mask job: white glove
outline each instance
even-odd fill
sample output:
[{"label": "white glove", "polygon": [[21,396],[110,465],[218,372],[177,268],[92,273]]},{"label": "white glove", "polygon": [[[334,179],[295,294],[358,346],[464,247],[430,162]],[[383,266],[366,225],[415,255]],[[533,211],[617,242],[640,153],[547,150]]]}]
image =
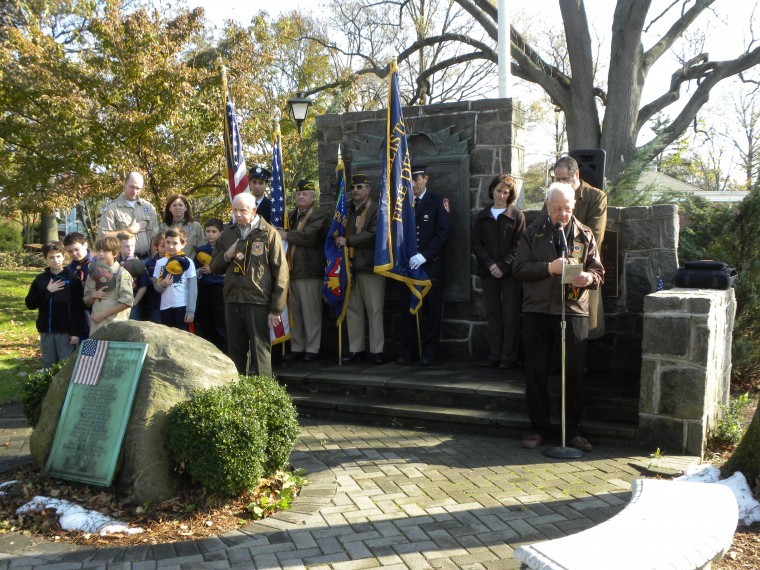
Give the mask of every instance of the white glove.
[{"label": "white glove", "polygon": [[411,257],[409,263],[411,269],[417,269],[426,262],[426,258],[422,254],[418,253]]}]

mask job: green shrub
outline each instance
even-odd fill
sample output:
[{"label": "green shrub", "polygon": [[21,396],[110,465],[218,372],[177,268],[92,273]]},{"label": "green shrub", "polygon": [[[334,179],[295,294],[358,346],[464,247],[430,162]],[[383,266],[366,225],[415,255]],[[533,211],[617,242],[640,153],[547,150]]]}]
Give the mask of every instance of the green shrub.
[{"label": "green shrub", "polygon": [[18,224],[9,223],[0,223],[0,251],[9,252],[21,251],[23,243],[21,228]]},{"label": "green shrub", "polygon": [[733,398],[731,398],[727,405],[722,406],[722,417],[718,424],[711,432],[711,437],[714,443],[720,444],[737,445],[741,440],[746,426],[744,425],[742,415],[744,410],[749,403],[749,394],[745,393]]},{"label": "green shrub", "polygon": [[263,468],[267,436],[262,421],[241,405],[230,386],[195,391],[191,400],[176,405],[169,414],[168,445],[173,458],[190,476],[197,483],[208,490],[226,496],[236,496],[255,487],[264,473]]},{"label": "green shrub", "polygon": [[39,421],[43,400],[54,377],[66,361],[62,361],[45,370],[32,373],[27,376],[26,380],[22,382],[20,398],[23,412],[29,422],[30,426],[35,427]]},{"label": "green shrub", "polygon": [[0,251],[0,269],[9,269],[11,270],[30,267],[37,268],[45,267],[45,261],[40,252],[27,251],[17,252],[6,252]]},{"label": "green shrub", "polygon": [[265,475],[269,475],[288,466],[290,455],[297,442],[300,430],[297,418],[297,412],[287,391],[274,378],[263,376],[255,376],[247,377],[243,376],[238,384],[232,387],[244,404],[250,407],[250,413],[254,414],[262,420],[268,435],[266,447],[264,470]]}]

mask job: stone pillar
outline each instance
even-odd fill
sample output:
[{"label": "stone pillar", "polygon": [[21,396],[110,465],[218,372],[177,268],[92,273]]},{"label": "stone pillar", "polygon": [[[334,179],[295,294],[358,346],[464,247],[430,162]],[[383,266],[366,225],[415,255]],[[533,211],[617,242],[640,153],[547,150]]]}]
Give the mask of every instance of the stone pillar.
[{"label": "stone pillar", "polygon": [[730,385],[732,332],[735,312],[735,298],[733,289],[723,290],[701,289],[673,289],[648,295],[644,298],[644,316],[639,421],[639,445],[652,451],[658,448],[663,452],[672,454],[685,453],[703,456],[708,433],[721,417],[722,405],[728,402]]}]

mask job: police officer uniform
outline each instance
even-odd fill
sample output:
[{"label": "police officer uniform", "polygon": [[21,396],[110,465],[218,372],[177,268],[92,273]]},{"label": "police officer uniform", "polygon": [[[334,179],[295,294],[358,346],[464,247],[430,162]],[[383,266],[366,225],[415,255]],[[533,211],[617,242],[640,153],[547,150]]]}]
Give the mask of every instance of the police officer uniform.
[{"label": "police officer uniform", "polygon": [[[271,198],[265,193],[261,199],[257,199],[257,214],[269,223],[271,223]],[[271,178],[271,172],[266,168],[259,166],[250,167],[248,174],[249,181],[256,179],[265,181],[269,185]]]}]

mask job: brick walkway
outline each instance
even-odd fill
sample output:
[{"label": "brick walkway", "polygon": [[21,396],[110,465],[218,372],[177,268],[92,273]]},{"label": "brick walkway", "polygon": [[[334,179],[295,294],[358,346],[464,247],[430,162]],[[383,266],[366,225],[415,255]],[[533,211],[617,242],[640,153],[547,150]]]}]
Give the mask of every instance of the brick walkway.
[{"label": "brick walkway", "polygon": [[[570,534],[602,522],[620,511],[628,501],[631,481],[641,475],[630,463],[643,460],[634,452],[607,448],[588,453],[580,461],[566,462],[545,458],[538,450],[523,450],[517,440],[471,435],[443,434],[399,428],[373,427],[305,420],[299,445],[292,458],[293,465],[307,469],[310,483],[294,502],[293,509],[218,538],[132,548],[94,549],[36,541],[16,533],[0,535],[0,568],[82,569],[87,568],[151,569],[310,568],[318,569],[407,568],[520,568],[512,558],[513,549],[523,543]],[[18,419],[19,407],[0,407],[1,443],[10,442],[0,452],[0,472],[28,458],[27,430]]]}]

